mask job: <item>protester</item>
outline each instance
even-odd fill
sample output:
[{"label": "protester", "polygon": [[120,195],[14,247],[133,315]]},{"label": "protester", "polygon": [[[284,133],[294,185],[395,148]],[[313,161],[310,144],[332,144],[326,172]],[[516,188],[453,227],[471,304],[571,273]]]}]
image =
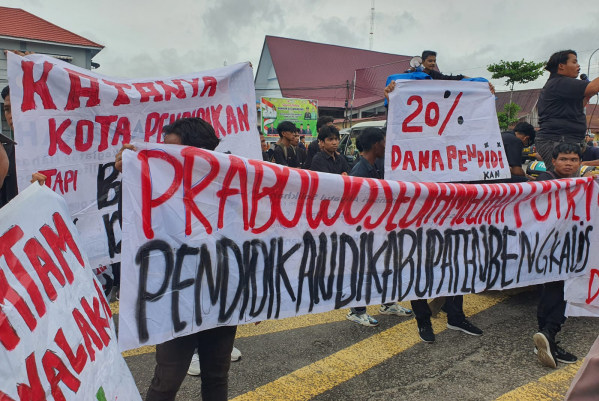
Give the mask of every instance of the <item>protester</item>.
[{"label": "protester", "polygon": [[261,132],[259,133],[260,137],[261,147],[263,160],[265,161],[269,161],[272,159],[274,151],[272,150],[267,142],[263,134]]},{"label": "protester", "polygon": [[520,122],[515,126],[513,131],[505,132],[501,134],[505,152],[508,163],[510,169],[511,177],[507,182],[524,182],[529,180],[522,167],[522,154],[525,146],[529,146],[534,142],[535,136],[535,132],[534,128],[531,124],[524,122]]},{"label": "protester", "polygon": [[280,137],[279,141],[275,146],[273,156],[273,161],[278,164],[290,167],[300,167],[299,161],[295,149],[292,144],[295,140],[295,136],[297,132],[297,127],[291,121],[283,121],[276,127]]},{"label": "protester", "polygon": [[[533,337],[535,348],[539,361],[545,366],[556,368],[558,361],[564,363],[573,363],[577,361],[577,357],[558,346],[555,338],[566,319],[565,314],[566,302],[564,298],[564,281],[557,281],[539,285],[540,296],[537,313],[539,331]],[[540,173],[536,180],[541,181],[580,176],[582,152],[578,144],[564,142],[557,145],[553,150],[551,170]]]},{"label": "protester", "polygon": [[545,163],[547,170],[552,170],[553,149],[558,143],[563,142],[576,144],[582,147],[585,137],[587,127],[584,107],[590,98],[599,92],[599,77],[590,82],[577,79],[580,69],[577,59],[577,53],[573,50],[565,50],[554,53],[551,57],[544,68],[551,73],[538,99],[538,109],[540,130],[537,134],[536,143],[536,149]]},{"label": "protester", "polygon": [[594,137],[592,134],[587,134],[585,143],[585,147],[583,148],[582,165],[585,166],[599,166],[599,148],[594,145],[593,141]]},{"label": "protester", "polygon": [[293,140],[291,144],[296,152],[297,158],[299,165],[300,168],[304,168],[305,163],[307,155],[307,153],[305,147],[302,147],[300,134],[298,129],[295,134]]},{"label": "protester", "polygon": [[[380,179],[384,179],[384,170],[378,168],[376,161],[383,158],[385,153],[385,135],[381,129],[374,127],[369,127],[363,131],[356,140],[356,144],[361,152],[362,157],[352,169],[350,173],[351,176]],[[347,319],[365,326],[377,326],[379,322],[366,312],[366,307],[354,307],[346,316]],[[381,305],[378,313],[401,316],[410,316],[413,314],[411,310],[403,307],[396,302],[392,302]]]},{"label": "protester", "polygon": [[326,125],[320,128],[318,137],[319,145],[321,149],[313,158],[310,166],[310,170],[330,173],[347,175],[350,169],[346,159],[341,155],[337,151],[340,140],[338,129],[332,125]]},{"label": "protester", "polygon": [[[5,205],[18,194],[17,179],[15,157],[15,143],[9,138],[3,137],[0,153],[0,176],[1,180],[0,189],[0,208]],[[2,99],[4,100],[3,110],[10,129],[14,132],[14,127],[12,119],[10,96],[10,91],[7,85],[1,92]]]},{"label": "protester", "polygon": [[[319,142],[317,138],[311,142],[308,147],[306,160],[304,166],[305,169],[310,169],[312,159],[320,150]],[[334,118],[329,116],[322,116],[317,119],[316,127],[317,135],[320,130],[320,128],[326,125],[333,125]]]},{"label": "protester", "polygon": [[[298,147],[303,148],[301,149],[306,150],[305,135],[300,135],[300,141],[298,145]],[[308,127],[309,129],[309,126]]]},{"label": "protester", "polygon": [[[203,400],[226,400],[228,396],[228,374],[237,326],[221,326],[170,340],[156,346],[156,366],[153,378],[146,396],[146,401],[169,400],[174,400],[192,360],[195,348],[197,350],[201,371],[200,376],[202,380],[201,391]],[[219,141],[212,126],[200,118],[182,118],[163,128],[164,144],[186,145],[211,150],[215,149]],[[134,149],[132,145],[127,144],[117,153],[115,161],[115,168],[122,172],[122,154],[125,149]]]},{"label": "protester", "polygon": [[[463,295],[449,296],[445,298],[443,305],[441,309],[447,313],[447,326],[449,329],[461,331],[467,334],[475,336],[481,336],[484,332],[467,320],[463,311]],[[426,299],[411,300],[411,306],[415,315],[421,340],[427,343],[434,343],[435,337],[431,322],[432,311]],[[436,52],[427,50],[422,53],[424,71],[434,79],[445,80],[460,80],[466,77],[462,75],[448,76],[432,69],[436,66]],[[389,95],[396,87],[394,79],[384,90],[384,96],[389,101]],[[489,82],[489,90],[494,93],[494,86]]]}]

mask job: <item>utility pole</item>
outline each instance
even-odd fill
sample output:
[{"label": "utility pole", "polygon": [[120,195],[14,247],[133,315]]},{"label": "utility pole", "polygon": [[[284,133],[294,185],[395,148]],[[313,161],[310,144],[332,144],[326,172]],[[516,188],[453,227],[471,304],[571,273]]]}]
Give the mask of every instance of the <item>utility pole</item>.
[{"label": "utility pole", "polygon": [[370,38],[369,49],[371,50],[373,49],[374,29],[375,9],[375,0],[371,0],[371,7],[370,26]]}]

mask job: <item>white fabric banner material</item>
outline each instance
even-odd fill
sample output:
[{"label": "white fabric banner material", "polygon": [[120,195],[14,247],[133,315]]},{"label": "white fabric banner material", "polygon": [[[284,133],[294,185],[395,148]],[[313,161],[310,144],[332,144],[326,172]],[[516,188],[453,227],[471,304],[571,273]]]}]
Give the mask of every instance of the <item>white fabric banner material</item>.
[{"label": "white fabric banner material", "polygon": [[437,182],[479,181],[509,178],[510,173],[499,129],[495,107],[495,99],[485,82],[414,80],[397,80],[395,90],[390,94],[386,141],[385,174],[386,179],[420,182],[432,181]]},{"label": "white fabric banner material", "polygon": [[27,188],[0,211],[0,399],[5,401],[30,400],[141,400],[139,392],[116,343],[116,336],[110,308],[92,272],[63,198],[45,187],[34,184]]},{"label": "white fabric banner material", "polygon": [[569,279],[565,281],[564,292],[564,296],[567,301],[566,316],[576,316],[599,317],[599,266],[595,263],[591,263],[585,275]]},{"label": "white fabric banner material", "polygon": [[17,146],[16,163],[20,188],[26,188],[33,172],[42,171],[48,178],[45,185],[64,196],[81,235],[83,246],[94,268],[120,260],[121,231],[120,226],[121,214],[118,207],[120,196],[120,177],[114,166],[114,156],[123,145],[133,140],[160,143],[162,139],[162,127],[181,117],[200,117],[212,124],[221,140],[218,150],[253,158],[262,158],[259,140],[256,129],[256,105],[252,69],[247,63],[176,77],[139,79],[122,79],[107,77],[43,55],[31,55],[24,58],[8,53],[8,73]]},{"label": "white fabric banner material", "polygon": [[464,184],[412,183],[369,179],[312,172],[183,146],[139,144],[137,152],[125,151],[123,170],[123,264],[120,305],[119,344],[123,350],[156,343],[221,325],[233,325],[377,303],[519,287],[584,274],[587,261],[598,258],[597,242],[597,184],[590,178],[514,184],[469,185]]}]

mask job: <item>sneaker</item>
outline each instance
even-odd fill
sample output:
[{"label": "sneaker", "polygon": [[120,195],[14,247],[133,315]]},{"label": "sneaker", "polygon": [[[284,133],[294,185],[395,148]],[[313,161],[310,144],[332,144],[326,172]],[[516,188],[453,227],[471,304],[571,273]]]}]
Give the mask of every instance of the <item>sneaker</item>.
[{"label": "sneaker", "polygon": [[435,335],[431,325],[430,322],[426,322],[428,323],[418,323],[418,327],[419,335],[422,341],[426,343],[433,343],[435,340]]},{"label": "sneaker", "polygon": [[236,347],[233,347],[231,354],[231,361],[234,362],[235,362],[241,359],[242,354],[241,353]]},{"label": "sneaker", "polygon": [[448,323],[447,326],[450,329],[454,330],[458,330],[470,335],[477,336],[482,336],[483,332],[483,331],[469,322],[468,320],[464,319],[463,321],[452,325]]},{"label": "sneaker", "polygon": [[[578,358],[574,355],[560,347],[556,344],[556,348],[555,355],[558,362],[566,363],[567,364],[571,364],[577,362]],[[538,355],[538,349],[535,345],[534,351],[534,355]]]},{"label": "sneaker", "polygon": [[365,326],[376,326],[379,324],[378,321],[366,313],[360,314],[356,314],[350,311],[346,316],[347,319]]},{"label": "sneaker", "polygon": [[539,333],[534,334],[533,339],[537,352],[537,356],[541,364],[553,368],[557,368],[557,361],[555,357],[555,348],[556,346],[554,342],[550,340],[550,336],[546,333],[542,332],[537,332]]},{"label": "sneaker", "polygon": [[190,365],[188,369],[187,374],[192,376],[196,376],[200,375],[201,372],[200,367],[199,358],[198,354],[194,352]]},{"label": "sneaker", "polygon": [[383,305],[380,306],[379,311],[381,314],[385,314],[401,316],[412,316],[413,314],[412,310],[407,308],[405,308],[400,305],[396,303],[394,304],[389,306]]}]

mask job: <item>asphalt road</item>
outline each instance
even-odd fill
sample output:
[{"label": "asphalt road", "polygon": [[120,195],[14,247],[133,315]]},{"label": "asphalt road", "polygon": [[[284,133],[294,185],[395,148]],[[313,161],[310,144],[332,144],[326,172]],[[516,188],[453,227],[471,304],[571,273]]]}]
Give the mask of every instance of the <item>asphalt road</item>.
[{"label": "asphalt road", "polygon": [[[242,359],[231,366],[228,397],[237,400],[315,400],[320,401],[355,400],[562,400],[580,364],[570,365],[560,364],[556,370],[541,366],[533,352],[532,336],[536,330],[536,293],[532,288],[516,294],[494,293],[466,296],[464,308],[471,321],[485,331],[481,338],[446,329],[446,316],[442,313],[432,322],[437,336],[435,344],[426,344],[420,341],[413,318],[377,315],[378,307],[369,307],[381,324],[375,328],[360,326],[345,319],[346,310],[247,325],[239,327],[235,345],[243,354]],[[583,358],[599,334],[599,319],[585,318],[569,318],[558,337],[563,347]],[[151,347],[125,353],[126,359],[143,397],[153,373],[154,355]],[[200,378],[187,376],[179,393],[177,400],[200,400]]]}]

